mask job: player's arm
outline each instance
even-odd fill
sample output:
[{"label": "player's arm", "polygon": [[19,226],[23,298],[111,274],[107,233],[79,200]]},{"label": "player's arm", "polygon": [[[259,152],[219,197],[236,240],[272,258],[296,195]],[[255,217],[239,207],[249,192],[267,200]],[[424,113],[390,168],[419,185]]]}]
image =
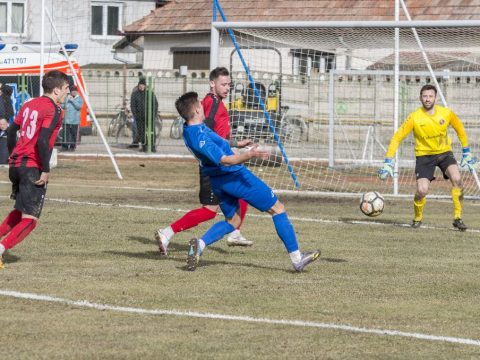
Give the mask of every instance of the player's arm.
[{"label": "player's arm", "polygon": [[39,134],[36,145],[41,167],[41,172],[40,179],[35,182],[36,185],[44,185],[48,182],[48,178],[50,170],[50,162],[51,152],[50,145],[55,128],[59,121],[61,121],[61,113],[57,111],[56,107],[52,105],[52,106],[44,111]]},{"label": "player's arm", "polygon": [[462,145],[462,158],[460,164],[461,167],[467,167],[470,172],[474,172],[477,167],[478,160],[472,156],[470,149],[468,145],[468,138],[463,124],[454,112],[451,112],[450,119],[450,124],[454,129]]},{"label": "player's arm", "polygon": [[[205,121],[204,119],[205,124],[208,128],[213,129],[214,127],[215,122],[213,117],[209,115],[212,115],[211,112],[213,105],[213,99],[211,96],[207,95],[202,101],[201,103],[204,111],[205,117]],[[223,136],[216,131],[219,135],[225,138],[225,136]]]},{"label": "player's arm", "polygon": [[413,117],[409,116],[392,137],[384,160],[384,165],[377,171],[378,177],[382,180],[386,180],[389,176],[394,177],[394,157],[397,150],[403,140],[413,129]]},{"label": "player's arm", "polygon": [[53,130],[46,128],[42,127],[37,141],[37,149],[39,156],[41,164],[41,174],[39,179],[34,184],[41,186],[45,185],[48,181],[49,174],[50,170],[49,162],[50,162],[51,153],[49,147],[49,143]]},{"label": "player's arm", "polygon": [[258,145],[253,145],[249,150],[242,153],[231,155],[223,155],[220,160],[220,164],[228,166],[235,165],[243,163],[255,157],[264,159],[268,159],[270,153],[259,148]]},{"label": "player's arm", "polygon": [[42,172],[47,172],[51,171],[49,165],[51,154],[49,147],[50,138],[53,132],[53,129],[42,127],[37,141],[37,148],[41,164]]}]

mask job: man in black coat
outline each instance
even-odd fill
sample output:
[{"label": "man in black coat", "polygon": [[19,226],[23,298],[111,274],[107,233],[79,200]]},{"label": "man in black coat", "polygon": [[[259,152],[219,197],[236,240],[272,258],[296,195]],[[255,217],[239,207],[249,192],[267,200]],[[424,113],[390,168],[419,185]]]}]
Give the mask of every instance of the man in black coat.
[{"label": "man in black coat", "polygon": [[4,118],[8,121],[10,121],[14,114],[14,111],[13,106],[11,100],[11,96],[13,92],[13,88],[8,85],[4,84],[0,87],[0,118]]},{"label": "man in black coat", "polygon": [[[140,78],[136,91],[133,91],[130,104],[132,113],[134,117],[137,127],[137,139],[134,140],[134,143],[142,143],[142,151],[147,151],[147,140],[145,135],[148,117],[147,112],[150,111],[152,122],[152,129],[153,135],[150,141],[152,145],[152,151],[156,152],[155,143],[155,121],[158,110],[158,102],[154,93],[146,87],[146,82],[144,78]],[[147,107],[147,98],[151,95],[152,103],[149,110]]]}]

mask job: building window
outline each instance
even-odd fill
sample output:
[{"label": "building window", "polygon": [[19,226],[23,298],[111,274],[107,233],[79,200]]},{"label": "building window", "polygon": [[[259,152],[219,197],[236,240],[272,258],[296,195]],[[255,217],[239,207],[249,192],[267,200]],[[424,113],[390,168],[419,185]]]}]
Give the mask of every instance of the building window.
[{"label": "building window", "polygon": [[108,3],[94,2],[91,7],[92,12],[91,23],[91,35],[97,37],[104,37],[119,36],[121,24],[122,12],[122,8],[121,4],[113,4],[110,2]]},{"label": "building window", "polygon": [[23,35],[25,32],[25,1],[0,1],[0,34],[17,35]]},{"label": "building window", "polygon": [[320,51],[308,49],[291,49],[291,53],[293,56],[293,74],[303,76],[310,76],[314,73],[318,74],[318,73],[322,74],[326,73],[335,68],[335,54],[327,52]]},{"label": "building window", "polygon": [[180,48],[171,48],[171,52],[173,53],[173,68],[178,69],[182,66],[187,66],[189,70],[208,70],[210,61],[210,48]]}]

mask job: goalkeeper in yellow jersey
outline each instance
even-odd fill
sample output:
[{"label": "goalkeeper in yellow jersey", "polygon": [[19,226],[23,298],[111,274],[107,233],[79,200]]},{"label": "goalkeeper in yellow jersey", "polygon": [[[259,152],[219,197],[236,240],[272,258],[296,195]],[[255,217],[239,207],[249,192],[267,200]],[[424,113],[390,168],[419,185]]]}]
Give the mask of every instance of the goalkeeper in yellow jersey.
[{"label": "goalkeeper in yellow jersey", "polygon": [[385,180],[389,176],[393,176],[394,163],[393,159],[402,140],[413,130],[415,141],[416,166],[415,168],[417,187],[414,199],[414,218],[411,226],[416,229],[421,226],[425,204],[430,182],[435,179],[434,174],[437,165],[441,170],[445,179],[450,179],[452,186],[451,192],[454,210],[454,217],[453,226],[461,231],[465,231],[467,227],[462,220],[462,207],[463,191],[460,170],[452,152],[451,139],[446,132],[450,124],[454,128],[463,148],[463,153],[460,165],[467,168],[473,173],[477,165],[477,159],[472,157],[468,143],[468,139],[463,124],[452,110],[435,104],[437,89],[432,85],[424,85],[420,91],[420,99],[422,106],[410,114],[393,136],[387,151],[383,167],[378,170],[379,179]]}]

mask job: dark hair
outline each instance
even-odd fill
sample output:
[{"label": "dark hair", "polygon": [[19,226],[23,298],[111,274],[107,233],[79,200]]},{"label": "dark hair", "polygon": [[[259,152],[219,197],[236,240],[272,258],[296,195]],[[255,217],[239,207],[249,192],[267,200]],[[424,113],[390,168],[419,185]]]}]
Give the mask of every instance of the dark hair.
[{"label": "dark hair", "polygon": [[45,93],[49,94],[52,93],[55,88],[57,88],[61,89],[62,87],[65,83],[69,84],[69,79],[67,75],[64,73],[58,70],[53,70],[46,73],[45,72],[42,82],[42,87]]},{"label": "dark hair", "polygon": [[146,85],[146,79],[142,77],[142,78],[139,79],[138,84],[139,85]]},{"label": "dark hair", "polygon": [[198,100],[198,94],[195,92],[187,92],[177,99],[175,103],[175,106],[179,114],[183,119],[188,120],[193,117],[194,113],[194,106],[197,104]]},{"label": "dark hair", "polygon": [[420,96],[421,96],[423,92],[429,90],[433,90],[435,92],[435,96],[437,94],[437,90],[435,86],[430,84],[427,84],[423,86],[422,87],[420,91]]},{"label": "dark hair", "polygon": [[7,96],[5,97],[9,97],[11,96],[13,92],[13,88],[6,84],[3,84],[1,88],[1,91]]},{"label": "dark hair", "polygon": [[217,79],[221,76],[228,76],[230,75],[228,70],[224,67],[217,67],[211,71],[209,76],[209,80],[212,81],[216,80]]}]

